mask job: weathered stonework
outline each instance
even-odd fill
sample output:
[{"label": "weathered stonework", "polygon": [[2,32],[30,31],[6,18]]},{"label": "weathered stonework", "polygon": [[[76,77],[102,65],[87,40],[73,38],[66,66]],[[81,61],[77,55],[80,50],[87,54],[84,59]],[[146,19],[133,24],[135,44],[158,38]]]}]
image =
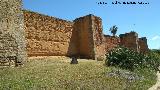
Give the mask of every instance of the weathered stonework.
[{"label": "weathered stonework", "polygon": [[106,52],[108,52],[114,48],[120,45],[120,38],[118,37],[106,35],[104,35],[105,41],[105,48]]},{"label": "weathered stonework", "polygon": [[93,29],[94,27],[92,25],[93,21],[92,23],[92,17],[94,16],[90,15],[89,15],[82,17],[78,18],[75,20],[74,21],[74,30],[77,31],[78,37],[78,55],[82,58],[90,58],[95,59],[95,52],[94,48],[93,33]]},{"label": "weathered stonework", "polygon": [[16,55],[18,62],[22,62],[26,60],[27,56],[26,51],[26,47],[25,42],[26,44],[25,38],[25,34],[23,24],[24,21],[22,9],[22,1],[20,0],[1,0],[0,3],[0,53],[1,57],[7,57],[14,56]]},{"label": "weathered stonework", "polygon": [[100,57],[104,57],[106,53],[119,45],[122,45],[138,52],[146,53],[148,51],[147,40],[146,38],[138,38],[138,34],[134,32],[123,34],[122,34],[118,37],[108,36],[110,35],[105,35],[102,33],[103,29],[102,24],[102,19],[99,17],[92,15],[91,14],[83,17],[78,18],[73,21],[68,21],[49,16],[21,9],[22,1],[20,0],[1,0],[0,3],[0,57],[2,56],[6,57],[11,56],[16,56],[19,62],[26,60],[28,54],[29,57],[34,56],[65,56],[85,58],[92,59],[96,59]]},{"label": "weathered stonework", "polygon": [[127,47],[131,49],[139,52],[138,38],[138,34],[134,32],[130,32],[132,33],[121,34],[120,37],[120,43],[122,46]]},{"label": "weathered stonework", "polygon": [[148,50],[147,39],[146,37],[141,37],[143,38],[139,38],[139,43],[138,41],[139,47],[139,49],[141,53],[147,53],[149,49]]},{"label": "weathered stonework", "polygon": [[138,34],[134,32],[123,34],[120,35],[120,37],[116,37],[107,35],[103,35],[102,30],[103,32],[102,22],[101,18],[90,14],[86,16],[75,19],[73,22],[60,19],[53,17],[32,12],[25,10],[23,11],[24,15],[24,19],[26,35],[27,43],[27,50],[28,56],[74,56],[82,58],[86,58],[95,59],[99,57],[104,57],[107,52],[120,45],[122,45],[129,48],[139,52],[144,52],[148,50],[146,39],[138,39]]},{"label": "weathered stonework", "polygon": [[[51,17],[44,15],[39,14],[37,13],[24,10],[24,19],[26,35],[27,43],[27,52],[29,56],[63,56],[67,56],[69,52],[70,55],[72,53],[68,51],[71,51],[75,53],[76,53],[77,49],[74,42],[75,41],[77,40],[71,40],[71,38],[74,39],[76,38],[72,38],[73,33],[73,22],[68,21]],[[73,48],[70,48],[71,47]]]},{"label": "weathered stonework", "polygon": [[106,54],[103,54],[107,52],[105,50],[104,47],[105,49],[105,44],[104,40],[105,40],[103,36],[103,30],[102,23],[102,19],[99,17],[92,15],[92,27],[93,35],[94,47],[95,59],[100,58],[98,57],[102,58],[100,57],[106,57],[104,55]]},{"label": "weathered stonework", "polygon": [[120,37],[120,45],[124,46],[135,51],[142,53],[147,53],[149,49],[148,48],[147,41],[146,37],[138,38],[138,34],[135,32],[131,32],[129,33],[121,34]]}]

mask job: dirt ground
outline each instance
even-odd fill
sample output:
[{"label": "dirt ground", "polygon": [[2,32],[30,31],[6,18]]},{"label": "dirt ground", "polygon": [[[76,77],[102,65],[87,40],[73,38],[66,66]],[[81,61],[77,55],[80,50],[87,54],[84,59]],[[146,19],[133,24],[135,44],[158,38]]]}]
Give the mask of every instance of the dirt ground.
[{"label": "dirt ground", "polygon": [[[155,85],[154,85],[150,88],[147,90],[160,90],[160,72],[158,70],[157,73],[157,81]],[[159,69],[160,71],[160,66]]]}]

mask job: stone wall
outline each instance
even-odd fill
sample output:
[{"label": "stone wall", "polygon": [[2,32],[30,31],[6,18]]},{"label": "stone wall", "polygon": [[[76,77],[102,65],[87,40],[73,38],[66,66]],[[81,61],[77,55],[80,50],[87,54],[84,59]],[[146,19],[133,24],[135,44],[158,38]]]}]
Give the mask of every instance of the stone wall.
[{"label": "stone wall", "polygon": [[139,38],[139,43],[138,41],[139,47],[139,49],[141,53],[147,53],[149,49],[148,50],[147,39],[146,37],[141,37],[143,38]]},{"label": "stone wall", "polygon": [[3,57],[16,56],[17,56],[17,55],[18,51],[17,53],[18,46],[15,38],[11,37],[13,36],[9,34],[11,33],[7,33],[5,34],[0,34],[0,56]]},{"label": "stone wall", "polygon": [[121,45],[128,48],[133,50],[139,52],[139,47],[138,42],[139,38],[138,40],[138,34],[135,32],[129,32],[131,33],[127,33],[119,35],[120,39],[120,45]]},{"label": "stone wall", "polygon": [[81,17],[74,20],[74,30],[77,32],[78,36],[78,56],[80,56],[82,58],[88,58],[95,59],[95,55],[94,46],[93,37],[92,22],[92,15],[86,15],[88,16]]},{"label": "stone wall", "polygon": [[33,12],[25,10],[24,11],[24,18],[26,35],[27,43],[27,52],[29,56],[64,56],[73,55],[77,53],[77,48],[76,44],[77,39],[76,39],[74,34],[76,34],[73,29],[73,22],[68,21],[45,15],[40,14]]},{"label": "stone wall", "polygon": [[1,0],[0,3],[0,57],[16,56],[19,62],[21,62],[27,59],[27,55],[30,56],[75,56],[83,58],[95,59],[99,57],[103,56],[109,51],[115,47],[119,45],[122,45],[126,47],[134,50],[138,52],[146,53],[148,50],[147,39],[143,37],[138,39],[138,34],[134,32],[126,33],[127,34],[122,34],[118,37],[114,37],[106,35],[103,35],[102,30],[103,32],[102,22],[101,18],[90,14],[86,16],[78,18],[73,21],[68,21],[33,12],[25,10],[22,10],[22,1],[20,0]]},{"label": "stone wall", "polygon": [[105,54],[103,53],[106,53],[105,48],[104,50],[105,47],[103,33],[102,19],[99,17],[92,15],[92,26],[93,36],[94,46],[95,56],[95,60],[97,58],[104,57]]},{"label": "stone wall", "polygon": [[103,35],[103,31],[102,22],[101,18],[90,14],[90,15],[85,16],[75,19],[73,22],[64,20],[49,16],[40,14],[35,12],[25,10],[23,11],[24,15],[24,19],[26,35],[27,45],[27,50],[28,56],[70,56],[70,57],[74,56],[78,57],[83,58],[95,59],[99,57],[103,57],[106,53],[119,45],[121,45],[129,48],[133,50],[138,51],[144,52],[149,49],[148,48],[146,40],[145,38],[138,39],[138,34],[134,32],[126,33],[127,34],[122,34],[118,37],[111,36],[107,35]]},{"label": "stone wall", "polygon": [[26,35],[27,45],[27,50],[28,56],[76,56],[82,58],[86,58],[95,59],[97,54],[97,56],[105,55],[104,54],[105,52],[103,43],[104,37],[103,39],[102,27],[102,23],[100,18],[92,15],[89,15],[82,17],[76,19],[72,22],[45,15],[40,14],[33,12],[25,10],[23,11],[24,15],[24,19]]},{"label": "stone wall", "polygon": [[135,32],[131,32],[129,33],[121,34],[120,37],[120,45],[124,46],[128,48],[136,51],[142,53],[147,53],[149,49],[147,43],[147,38],[146,37],[138,38],[138,34]]},{"label": "stone wall", "polygon": [[118,37],[106,35],[104,35],[105,39],[105,51],[107,52],[111,50],[119,45],[120,45],[120,38]]},{"label": "stone wall", "polygon": [[5,56],[6,57],[14,56],[16,55],[18,62],[22,62],[22,61],[26,60],[27,56],[26,52],[25,35],[23,24],[24,20],[22,10],[22,1],[20,0],[1,0],[0,3],[0,54],[2,55],[1,57]]}]

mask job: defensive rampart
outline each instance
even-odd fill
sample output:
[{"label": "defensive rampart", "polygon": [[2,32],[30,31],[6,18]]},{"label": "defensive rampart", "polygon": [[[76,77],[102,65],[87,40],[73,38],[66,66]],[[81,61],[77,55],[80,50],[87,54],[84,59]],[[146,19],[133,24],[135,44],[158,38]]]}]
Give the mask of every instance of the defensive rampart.
[{"label": "defensive rampart", "polygon": [[122,34],[118,37],[111,36],[103,34],[102,19],[99,17],[95,16],[91,14],[76,19],[72,21],[63,20],[61,19],[45,15],[30,11],[26,10],[22,10],[22,1],[20,0],[1,0],[0,3],[1,7],[0,8],[0,57],[4,56],[2,57],[16,56],[18,61],[22,62],[23,61],[27,58],[27,54],[29,57],[34,56],[68,56],[73,57],[71,56],[83,58],[96,59],[99,57],[104,57],[104,56],[107,52],[120,45],[122,45],[126,47],[134,50],[138,52],[146,53],[148,50],[147,40],[144,36],[143,38],[138,38],[138,34],[134,32],[126,33],[127,34]]}]

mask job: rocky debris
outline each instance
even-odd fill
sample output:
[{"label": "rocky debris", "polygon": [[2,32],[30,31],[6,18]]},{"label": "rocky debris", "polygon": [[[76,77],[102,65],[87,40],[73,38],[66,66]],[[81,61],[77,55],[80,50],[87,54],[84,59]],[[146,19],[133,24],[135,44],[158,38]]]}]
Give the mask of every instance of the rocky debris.
[{"label": "rocky debris", "polygon": [[112,71],[107,73],[107,76],[112,77],[117,77],[124,78],[128,80],[128,82],[132,82],[138,80],[142,80],[145,78],[143,76],[139,76],[136,74],[132,72],[123,70],[113,69]]}]

